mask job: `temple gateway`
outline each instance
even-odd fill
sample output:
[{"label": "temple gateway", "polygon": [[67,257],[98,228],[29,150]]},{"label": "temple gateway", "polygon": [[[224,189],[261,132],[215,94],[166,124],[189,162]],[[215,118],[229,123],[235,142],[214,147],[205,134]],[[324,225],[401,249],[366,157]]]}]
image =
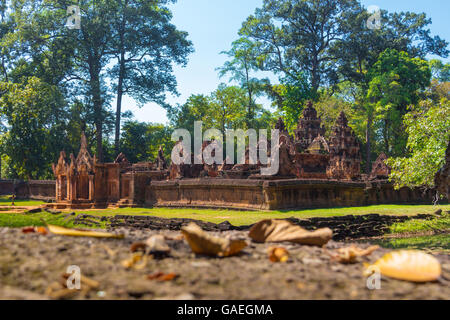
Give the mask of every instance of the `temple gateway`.
[{"label": "temple gateway", "polygon": [[[290,136],[281,117],[275,127],[280,130],[280,170],[276,176],[261,176],[261,164],[250,164],[248,147],[245,164],[228,164],[226,160],[224,164],[169,164],[164,157],[162,146],[154,162],[131,164],[124,154],[120,154],[114,163],[100,163],[89,154],[85,134],[81,138],[81,147],[77,157],[71,154],[68,162],[64,150],[60,155],[58,162],[52,166],[56,180],[56,202],[48,205],[55,208],[72,208],[76,209],[139,206],[235,208],[268,210],[371,205],[370,204],[431,202],[433,191],[424,192],[407,188],[395,190],[388,180],[390,169],[385,163],[386,155],[382,153],[374,163],[372,171],[369,175],[361,175],[361,155],[359,143],[343,111],[339,116],[328,140],[325,137],[325,129],[310,101],[300,117],[294,136]],[[205,148],[213,142],[205,142],[201,148]]]}]

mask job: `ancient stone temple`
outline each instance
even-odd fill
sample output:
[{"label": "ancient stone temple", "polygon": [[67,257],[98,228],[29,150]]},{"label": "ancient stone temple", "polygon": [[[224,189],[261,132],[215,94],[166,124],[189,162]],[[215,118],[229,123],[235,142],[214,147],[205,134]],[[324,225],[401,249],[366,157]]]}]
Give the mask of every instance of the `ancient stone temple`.
[{"label": "ancient stone temple", "polygon": [[330,156],[330,160],[327,171],[328,177],[331,178],[341,180],[351,180],[359,178],[361,174],[361,170],[360,166],[361,160],[360,146],[352,129],[348,125],[348,121],[343,111],[341,113],[334,128],[329,142]]},{"label": "ancient stone temple", "polygon": [[64,151],[60,153],[60,157],[57,164],[53,166],[53,170],[56,177],[56,198],[57,202],[61,202],[65,201],[73,203],[77,202],[79,203],[93,201],[95,191],[94,186],[95,170],[94,172],[95,158],[91,157],[87,149],[87,144],[85,135],[83,134],[81,138],[81,148],[76,159],[72,153],[70,156],[71,164],[67,164],[65,159],[66,155]]},{"label": "ancient stone temple", "polygon": [[119,206],[132,206],[142,202],[145,197],[145,186],[153,180],[162,180],[167,178],[167,171],[158,169],[158,167],[165,167],[166,165],[162,163],[163,159],[160,153],[157,161],[159,165],[151,163],[146,163],[130,164],[125,155],[121,153],[114,163],[98,163],[95,157],[91,156],[88,150],[86,137],[82,133],[80,150],[76,159],[72,153],[70,156],[70,164],[66,162],[66,155],[64,151],[61,152],[57,164],[52,166],[56,179],[55,203],[48,206],[59,208],[102,208],[112,204]]},{"label": "ancient stone temple", "polygon": [[[281,209],[371,205],[371,204],[431,201],[431,190],[425,195],[422,191],[405,188],[396,191],[388,180],[390,169],[386,164],[386,155],[381,154],[374,163],[371,175],[362,177],[360,170],[361,156],[359,143],[344,113],[340,115],[328,141],[325,137],[325,131],[312,103],[308,103],[293,138],[289,133],[282,119],[278,120],[275,126],[280,132],[278,144],[279,150],[279,169],[276,174],[268,176],[262,175],[262,169],[273,164],[270,145],[272,141],[259,141],[259,150],[265,150],[263,143],[267,146],[268,157],[272,162],[265,166],[257,159],[253,159],[248,146],[245,152],[245,161],[241,164],[235,164],[227,158],[223,164],[218,163],[206,164],[203,158],[195,164],[194,159],[195,153],[191,153],[191,163],[172,164],[168,166],[161,146],[154,162],[130,163],[125,154],[120,153],[113,163],[100,163],[89,154],[86,137],[82,135],[80,151],[77,157],[70,155],[68,163],[65,152],[61,152],[58,162],[53,166],[56,182],[56,191],[55,203],[48,205],[57,208],[96,208],[130,206],[197,207],[213,207],[255,209]],[[448,195],[450,146],[447,152],[447,164],[436,177],[436,182],[442,193]],[[214,141],[204,141],[200,151],[210,150],[214,153]],[[175,151],[183,158],[182,141],[178,141]]]},{"label": "ancient stone temple", "polygon": [[325,128],[321,124],[321,119],[317,116],[317,112],[310,100],[307,105],[303,112],[303,117],[299,119],[297,130],[295,130],[295,144],[297,152],[305,152],[314,140],[316,138],[320,135],[321,136],[325,136]]}]

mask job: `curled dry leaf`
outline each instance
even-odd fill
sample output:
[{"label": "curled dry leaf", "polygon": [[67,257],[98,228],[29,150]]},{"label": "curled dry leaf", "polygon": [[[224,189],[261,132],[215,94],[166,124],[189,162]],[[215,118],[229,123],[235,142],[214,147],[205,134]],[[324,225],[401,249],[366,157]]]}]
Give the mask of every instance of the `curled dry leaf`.
[{"label": "curled dry leaf", "polygon": [[[100,287],[100,283],[97,281],[85,276],[81,275],[80,282],[82,286],[84,285],[90,288],[91,289],[97,289]],[[63,279],[66,280],[72,275],[65,272],[62,276]],[[63,282],[66,283],[68,282]]]},{"label": "curled dry leaf", "polygon": [[170,248],[165,241],[165,237],[162,235],[154,235],[146,240],[146,242],[136,242],[131,245],[130,250],[133,253],[138,252],[142,252],[146,254],[151,254],[155,257],[163,257],[169,254]]},{"label": "curled dry leaf", "polygon": [[43,235],[47,235],[48,233],[47,229],[44,227],[37,227],[36,230],[36,232]]},{"label": "curled dry leaf", "polygon": [[153,280],[161,282],[170,281],[171,281],[179,277],[179,275],[175,273],[170,273],[166,274],[162,272],[157,272],[155,273],[147,276],[148,281],[149,280]]},{"label": "curled dry leaf", "polygon": [[145,243],[141,242],[136,242],[131,245],[130,250],[132,253],[139,252],[137,251],[145,252],[147,245]]},{"label": "curled dry leaf", "polygon": [[127,269],[131,269],[132,268],[136,270],[140,270],[144,268],[147,264],[147,255],[143,255],[142,253],[134,253],[130,258],[126,259],[121,262],[122,266]]},{"label": "curled dry leaf", "polygon": [[289,259],[289,253],[287,249],[280,247],[269,247],[268,250],[269,260],[272,262],[280,262],[284,263],[288,261]]},{"label": "curled dry leaf", "polygon": [[334,252],[327,252],[332,258],[334,260],[344,264],[350,264],[357,263],[358,261],[358,257],[367,256],[371,254],[375,251],[379,249],[379,246],[372,246],[366,249],[362,249],[355,246],[356,245],[351,245],[353,246],[338,249]]},{"label": "curled dry leaf", "polygon": [[76,289],[71,289],[67,288],[67,281],[71,274],[64,273],[61,277],[59,282],[55,282],[50,285],[46,290],[46,295],[53,299],[59,300],[62,299],[69,299],[73,298],[79,294],[83,299],[91,290],[95,290],[100,287],[100,283],[96,281],[85,276],[81,276],[80,280],[81,284],[80,290]]},{"label": "curled dry leaf", "polygon": [[35,227],[26,227],[22,228],[22,233],[27,234],[31,233],[35,233],[36,232]]},{"label": "curled dry leaf", "polygon": [[192,223],[187,226],[182,228],[182,232],[186,240],[190,246],[193,252],[197,254],[201,254],[213,256],[225,257],[232,256],[237,254],[244,249],[247,245],[246,241],[242,240],[233,240],[222,238],[212,236],[202,230],[199,226],[194,223]]},{"label": "curled dry leaf", "polygon": [[270,242],[290,242],[299,244],[321,246],[327,244],[331,239],[333,234],[331,229],[327,228],[320,229],[313,231],[308,231],[285,220],[264,220],[254,225],[250,230],[249,236],[252,240],[259,243]]},{"label": "curled dry leaf", "polygon": [[44,227],[24,227],[23,229],[22,227],[22,232],[26,234],[33,233],[38,233],[43,235],[47,235],[48,233],[47,229]]},{"label": "curled dry leaf", "polygon": [[50,225],[47,226],[50,232],[54,234],[68,236],[84,237],[105,238],[110,238],[123,239],[125,235],[121,234],[114,234],[105,232],[91,231],[84,230],[70,229],[58,226]]},{"label": "curled dry leaf", "polygon": [[166,253],[166,254],[170,252],[170,248],[167,244],[163,235],[154,235],[146,240],[147,251],[153,254],[162,254]]},{"label": "curled dry leaf", "polygon": [[441,275],[441,266],[438,260],[431,255],[420,251],[408,250],[400,250],[388,253],[372,265],[366,265],[365,275],[371,275],[374,271],[379,270],[380,273],[388,277],[396,279],[414,282],[425,282],[436,281]]}]

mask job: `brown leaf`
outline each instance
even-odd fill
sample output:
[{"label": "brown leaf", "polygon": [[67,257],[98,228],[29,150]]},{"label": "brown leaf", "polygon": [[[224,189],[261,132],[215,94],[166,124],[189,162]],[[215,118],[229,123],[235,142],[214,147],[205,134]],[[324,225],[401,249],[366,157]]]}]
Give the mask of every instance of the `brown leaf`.
[{"label": "brown leaf", "polygon": [[22,233],[26,234],[30,233],[34,233],[36,232],[35,227],[26,227],[22,228]]},{"label": "brown leaf", "polygon": [[289,259],[289,253],[287,249],[280,247],[270,247],[268,250],[269,260],[272,262],[281,262],[283,263],[288,261]]},{"label": "brown leaf", "polygon": [[357,263],[358,261],[358,257],[367,256],[369,255],[378,249],[379,249],[379,246],[372,246],[366,249],[362,249],[355,246],[356,245],[351,245],[353,246],[338,249],[334,252],[328,253],[332,258],[334,260],[344,264],[350,264]]},{"label": "brown leaf", "polygon": [[333,233],[331,229],[327,228],[320,229],[313,231],[308,231],[285,220],[263,220],[255,225],[250,229],[249,236],[252,240],[259,243],[270,242],[289,242],[307,245],[323,246],[331,240]]},{"label": "brown leaf", "polygon": [[36,230],[36,232],[43,235],[47,235],[48,233],[47,229],[44,227],[37,227]]},{"label": "brown leaf", "polygon": [[149,280],[153,280],[161,282],[170,281],[171,281],[179,277],[179,275],[174,273],[172,273],[166,274],[162,272],[158,272],[147,276],[148,281]]},{"label": "brown leaf", "polygon": [[130,250],[133,254],[134,253],[138,251],[140,251],[145,252],[147,245],[145,243],[141,242],[136,242],[131,245]]},{"label": "brown leaf", "polygon": [[127,269],[131,269],[132,268],[136,270],[140,270],[144,268],[147,264],[148,258],[147,260],[147,255],[143,255],[142,253],[134,253],[131,257],[122,261],[121,262],[122,266]]},{"label": "brown leaf", "polygon": [[182,232],[184,236],[191,248],[193,252],[197,254],[201,254],[213,256],[225,257],[232,256],[237,254],[244,249],[247,245],[246,241],[242,240],[233,240],[222,238],[212,236],[205,232],[197,225],[194,223],[192,223],[187,226],[182,228]]},{"label": "brown leaf", "polygon": [[167,244],[163,235],[154,235],[146,240],[147,251],[153,254],[167,254],[170,252],[170,248]]}]

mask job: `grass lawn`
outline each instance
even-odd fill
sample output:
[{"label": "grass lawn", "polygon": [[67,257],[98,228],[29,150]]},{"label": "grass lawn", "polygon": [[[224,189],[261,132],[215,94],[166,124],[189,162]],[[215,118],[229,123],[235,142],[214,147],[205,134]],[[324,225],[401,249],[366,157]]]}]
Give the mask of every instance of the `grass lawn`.
[{"label": "grass lawn", "polygon": [[439,231],[444,230],[450,230],[450,214],[445,214],[441,217],[439,217],[432,220],[416,220],[408,221],[401,223],[393,224],[390,228],[390,233],[398,234],[399,233],[419,233],[423,232],[439,230]]},{"label": "grass lawn", "polygon": [[[15,206],[37,206],[41,205],[45,203],[44,201],[34,200],[26,200],[16,199],[15,202]],[[4,196],[0,196],[0,206],[11,206],[12,202],[10,198],[12,197],[10,196],[2,195]]]},{"label": "grass lawn", "polygon": [[339,208],[302,210],[288,211],[246,211],[224,210],[192,209],[180,209],[158,208],[149,209],[141,208],[124,208],[112,210],[97,210],[79,211],[91,215],[146,215],[155,216],[163,218],[188,218],[216,223],[227,221],[236,226],[247,225],[255,223],[264,219],[283,219],[292,217],[299,218],[324,217],[351,215],[379,214],[392,215],[405,215],[428,214],[433,213],[437,210],[450,211],[450,205],[433,206],[431,205],[380,205],[376,206]]},{"label": "grass lawn", "polygon": [[[432,213],[439,209],[446,211],[450,211],[450,205],[442,205],[438,206],[426,205],[379,205],[376,206],[322,209],[287,211],[247,211],[225,210],[193,209],[145,208],[130,208],[95,210],[79,210],[75,211],[77,215],[82,214],[87,214],[95,216],[134,215],[143,215],[154,216],[164,218],[188,218],[216,223],[227,221],[236,226],[249,225],[265,219],[282,219],[291,217],[300,218],[323,217],[353,215],[375,214],[396,215],[411,215]],[[74,227],[69,219],[65,219],[64,215],[54,215],[44,212],[36,214],[25,214],[2,212],[0,210],[0,227],[20,227],[33,225],[38,226],[43,225],[42,219],[47,223],[69,227]],[[439,224],[449,230],[448,219],[447,221]],[[411,229],[411,226],[404,226],[398,225],[396,228]]]},{"label": "grass lawn", "polygon": [[427,250],[448,254],[450,253],[450,234],[440,234],[442,235],[437,235],[414,237],[400,238],[377,240],[373,240],[372,242],[381,246],[385,248],[392,249],[410,249]]}]

